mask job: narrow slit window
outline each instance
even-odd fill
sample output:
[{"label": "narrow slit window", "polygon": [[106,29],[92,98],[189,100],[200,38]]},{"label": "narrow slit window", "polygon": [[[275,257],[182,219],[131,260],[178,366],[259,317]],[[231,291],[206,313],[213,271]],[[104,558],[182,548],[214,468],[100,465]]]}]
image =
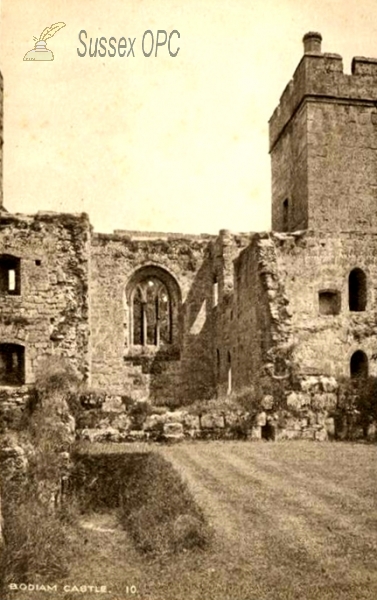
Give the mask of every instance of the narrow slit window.
[{"label": "narrow slit window", "polygon": [[227,395],[230,395],[232,391],[232,372],[231,355],[229,351],[227,355],[227,359],[228,365],[227,363],[228,371],[228,380],[227,391]]},{"label": "narrow slit window", "polygon": [[10,292],[14,292],[16,289],[16,272],[14,269],[10,269],[8,272],[8,291]]},{"label": "narrow slit window", "polygon": [[218,303],[218,282],[216,276],[213,281],[213,306],[214,308],[217,307]]},{"label": "narrow slit window", "polygon": [[285,233],[289,230],[289,200],[285,199],[283,203],[282,220],[282,228]]}]

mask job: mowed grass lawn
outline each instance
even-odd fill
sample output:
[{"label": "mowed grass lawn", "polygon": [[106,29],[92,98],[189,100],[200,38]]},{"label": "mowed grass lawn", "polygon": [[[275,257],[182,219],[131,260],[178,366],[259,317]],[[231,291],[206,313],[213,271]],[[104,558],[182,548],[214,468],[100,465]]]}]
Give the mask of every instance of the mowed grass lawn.
[{"label": "mowed grass lawn", "polygon": [[[297,442],[279,443],[229,443],[213,442],[208,444],[184,445],[161,449],[163,455],[173,463],[188,483],[198,502],[205,510],[217,533],[215,547],[195,574],[180,574],[188,587],[190,579],[193,585],[202,589],[202,598],[231,600],[256,599],[347,599],[377,598],[377,486],[376,447],[358,444]],[[193,592],[188,597],[199,598],[200,594]]]},{"label": "mowed grass lawn", "polygon": [[[200,442],[158,447],[158,451],[180,472],[214,529],[214,539],[209,549],[151,560],[137,554],[126,534],[118,529],[85,530],[85,546],[69,579],[73,582],[104,584],[112,591],[108,595],[66,594],[65,598],[99,598],[125,600],[132,597],[142,600],[325,600],[375,600],[377,596],[377,498],[376,447],[371,445],[338,443],[291,442],[210,442]],[[126,589],[126,585],[138,587],[134,596]]]}]

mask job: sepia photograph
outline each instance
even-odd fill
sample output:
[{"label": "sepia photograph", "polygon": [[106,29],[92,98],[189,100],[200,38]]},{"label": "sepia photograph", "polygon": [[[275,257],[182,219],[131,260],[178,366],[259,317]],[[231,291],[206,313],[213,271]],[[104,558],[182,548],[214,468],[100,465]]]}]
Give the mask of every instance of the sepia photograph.
[{"label": "sepia photograph", "polygon": [[377,590],[377,19],[373,0],[111,0],[0,0],[0,600],[376,600]]}]

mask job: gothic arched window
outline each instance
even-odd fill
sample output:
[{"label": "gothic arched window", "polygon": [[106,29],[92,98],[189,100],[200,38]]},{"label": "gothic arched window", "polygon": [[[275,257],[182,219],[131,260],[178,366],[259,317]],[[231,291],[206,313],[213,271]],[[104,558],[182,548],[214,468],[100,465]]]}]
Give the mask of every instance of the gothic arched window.
[{"label": "gothic arched window", "polygon": [[128,313],[129,333],[128,338],[130,346],[146,346],[159,348],[177,342],[178,338],[181,297],[179,286],[173,276],[164,269],[153,265],[144,267],[134,273],[126,288],[126,309]]},{"label": "gothic arched window", "polygon": [[168,289],[162,281],[155,277],[149,277],[137,285],[134,290],[132,297],[133,337],[133,345],[151,345],[158,346],[172,343],[171,301]]}]

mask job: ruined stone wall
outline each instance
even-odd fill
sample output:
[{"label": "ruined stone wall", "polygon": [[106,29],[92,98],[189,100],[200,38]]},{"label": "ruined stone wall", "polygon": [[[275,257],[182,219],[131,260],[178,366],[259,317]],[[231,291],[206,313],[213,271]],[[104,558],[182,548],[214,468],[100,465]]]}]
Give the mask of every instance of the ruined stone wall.
[{"label": "ruined stone wall", "polygon": [[[294,339],[294,360],[301,374],[319,374],[338,377],[350,375],[350,358],[355,351],[362,350],[368,357],[370,375],[377,375],[376,352],[375,340],[377,332],[376,319],[377,271],[377,236],[373,234],[352,233],[332,234],[323,232],[319,234],[310,231],[294,234],[273,234],[272,238],[275,243],[279,276],[284,285],[285,293],[289,301],[288,308],[291,314],[292,335]],[[367,302],[365,311],[355,312],[349,310],[348,278],[351,270],[356,267],[360,268],[365,272],[367,281]],[[319,306],[319,293],[322,289],[339,293],[339,314],[321,314]]]},{"label": "ruined stone wall", "polygon": [[[131,232],[117,232],[111,235],[95,234],[92,243],[91,313],[92,350],[92,384],[94,388],[151,399],[155,403],[193,400],[213,396],[214,386],[212,290],[212,267],[211,250],[212,238],[208,236],[181,236],[165,234],[138,234]],[[130,330],[130,307],[126,292],[127,286],[136,272],[143,267],[162,269],[177,287],[178,310],[176,335],[171,346],[159,349],[152,346],[133,347]]]},{"label": "ruined stone wall", "polygon": [[257,390],[260,380],[267,377],[276,380],[289,377],[291,366],[290,361],[291,341],[290,314],[287,308],[288,300],[285,294],[284,284],[279,275],[275,245],[270,234],[254,234],[250,244],[240,254],[234,263],[235,275],[235,286],[233,319],[229,325],[233,332],[232,336],[234,360],[232,364],[233,389],[238,390],[251,385]]},{"label": "ruined stone wall", "polygon": [[213,245],[213,282],[217,281],[217,302],[214,302],[213,314],[215,322],[215,334],[213,340],[213,359],[215,367],[218,396],[225,395],[234,387],[234,379],[237,366],[237,346],[238,342],[236,285],[234,263],[240,253],[250,242],[251,234],[240,233],[236,234],[223,229]]},{"label": "ruined stone wall", "polygon": [[0,293],[0,343],[10,343],[25,346],[25,384],[32,383],[39,363],[45,356],[60,355],[68,357],[85,379],[89,374],[89,310],[88,301],[89,247],[90,229],[86,215],[79,216],[49,213],[38,213],[34,216],[14,215],[3,213],[0,219],[0,255],[10,255],[20,259],[19,294],[10,294],[4,288]]},{"label": "ruined stone wall", "polygon": [[237,329],[234,341],[234,352],[235,358],[233,368],[233,382],[234,388],[241,388],[248,385],[252,385],[256,382],[264,364],[267,360],[267,351],[271,343],[271,335],[270,330],[271,322],[265,290],[259,273],[259,249],[256,237],[250,246],[243,251],[235,263],[235,302],[236,306],[235,315]]}]

